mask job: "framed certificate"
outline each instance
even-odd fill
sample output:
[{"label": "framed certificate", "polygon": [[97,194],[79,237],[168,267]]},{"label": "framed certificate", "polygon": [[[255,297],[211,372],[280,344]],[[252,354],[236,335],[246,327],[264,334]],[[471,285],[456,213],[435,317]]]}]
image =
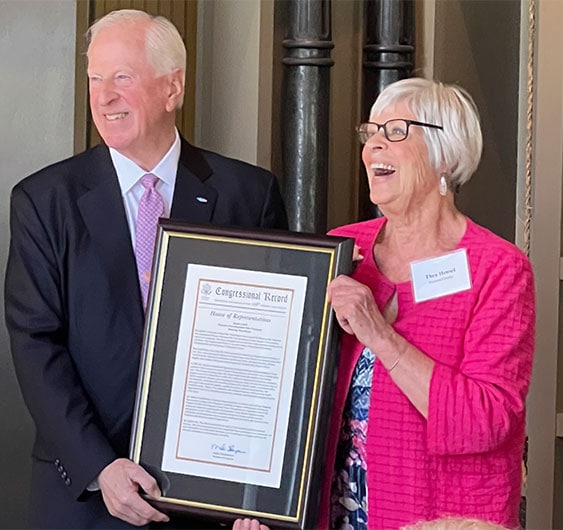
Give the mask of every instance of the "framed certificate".
[{"label": "framed certificate", "polygon": [[352,269],[353,239],[272,231],[252,231],[193,226],[161,219],[157,240],[148,305],[130,456],[158,479],[163,496],[150,502],[166,513],[207,518],[228,523],[239,517],[254,517],[273,527],[301,529],[314,527],[317,517],[325,449],[337,363],[337,333],[325,290],[333,278]]}]

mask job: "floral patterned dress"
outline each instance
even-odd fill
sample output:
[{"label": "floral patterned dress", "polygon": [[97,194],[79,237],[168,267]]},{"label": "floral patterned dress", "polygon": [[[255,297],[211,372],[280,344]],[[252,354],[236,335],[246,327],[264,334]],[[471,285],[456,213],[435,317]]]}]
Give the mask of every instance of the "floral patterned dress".
[{"label": "floral patterned dress", "polygon": [[331,498],[331,528],[342,530],[367,530],[367,470],[365,448],[367,433],[369,407],[375,356],[368,348],[364,348],[353,373],[352,382],[347,398],[344,411],[337,450],[335,472],[333,479]]}]

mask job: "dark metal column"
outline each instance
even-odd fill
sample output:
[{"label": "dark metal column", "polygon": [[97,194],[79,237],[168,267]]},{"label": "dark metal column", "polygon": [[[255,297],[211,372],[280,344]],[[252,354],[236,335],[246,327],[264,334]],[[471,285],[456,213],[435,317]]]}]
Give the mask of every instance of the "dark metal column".
[{"label": "dark metal column", "polygon": [[327,203],[330,67],[335,63],[329,56],[334,45],[331,38],[330,0],[289,0],[284,3],[287,10],[286,37],[283,42],[285,53],[283,60],[285,67],[281,102],[282,110],[282,151],[284,174],[284,197],[288,214],[290,229],[305,232],[322,233],[326,232],[327,216]]},{"label": "dark metal column", "polygon": [[[362,120],[368,121],[370,108],[381,91],[388,85],[398,80],[411,76],[414,68],[414,27],[415,6],[413,0],[365,0],[365,34],[363,54]],[[367,219],[379,214],[369,200],[369,191],[365,176],[360,181],[360,203],[359,208],[361,219]]]}]

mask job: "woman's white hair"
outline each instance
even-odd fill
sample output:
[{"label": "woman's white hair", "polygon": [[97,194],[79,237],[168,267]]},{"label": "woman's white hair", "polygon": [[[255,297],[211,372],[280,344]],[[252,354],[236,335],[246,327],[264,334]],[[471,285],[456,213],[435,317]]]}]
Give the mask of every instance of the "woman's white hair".
[{"label": "woman's white hair", "polygon": [[418,121],[442,126],[443,130],[433,128],[423,127],[424,140],[428,148],[430,163],[436,171],[445,174],[451,188],[456,189],[468,181],[478,166],[481,157],[483,140],[477,108],[471,96],[462,87],[421,78],[408,78],[391,84],[382,91],[371,108],[371,116],[379,114],[387,108],[399,104],[405,104]]},{"label": "woman's white hair", "polygon": [[87,46],[89,47],[92,40],[100,30],[120,23],[139,20],[146,20],[150,22],[146,35],[146,54],[148,62],[154,69],[156,76],[166,75],[176,69],[182,70],[185,76],[186,66],[186,49],[182,38],[174,24],[164,17],[151,15],[143,11],[131,9],[124,9],[113,11],[96,21],[88,30],[86,34]]},{"label": "woman's white hair", "polygon": [[445,518],[437,519],[430,521],[422,521],[413,525],[402,526],[400,530],[508,530],[506,527],[478,519],[469,518],[447,517]]}]

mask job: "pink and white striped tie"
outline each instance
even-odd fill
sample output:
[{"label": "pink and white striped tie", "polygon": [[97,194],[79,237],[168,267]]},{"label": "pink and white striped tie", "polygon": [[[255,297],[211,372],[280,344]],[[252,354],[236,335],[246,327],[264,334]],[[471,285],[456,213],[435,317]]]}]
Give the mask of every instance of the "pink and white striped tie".
[{"label": "pink and white striped tie", "polygon": [[139,203],[135,232],[135,252],[138,274],[144,307],[146,306],[150,276],[150,272],[152,264],[158,219],[164,214],[164,203],[162,197],[155,187],[159,180],[157,176],[149,173],[144,175],[140,180],[145,190]]}]

